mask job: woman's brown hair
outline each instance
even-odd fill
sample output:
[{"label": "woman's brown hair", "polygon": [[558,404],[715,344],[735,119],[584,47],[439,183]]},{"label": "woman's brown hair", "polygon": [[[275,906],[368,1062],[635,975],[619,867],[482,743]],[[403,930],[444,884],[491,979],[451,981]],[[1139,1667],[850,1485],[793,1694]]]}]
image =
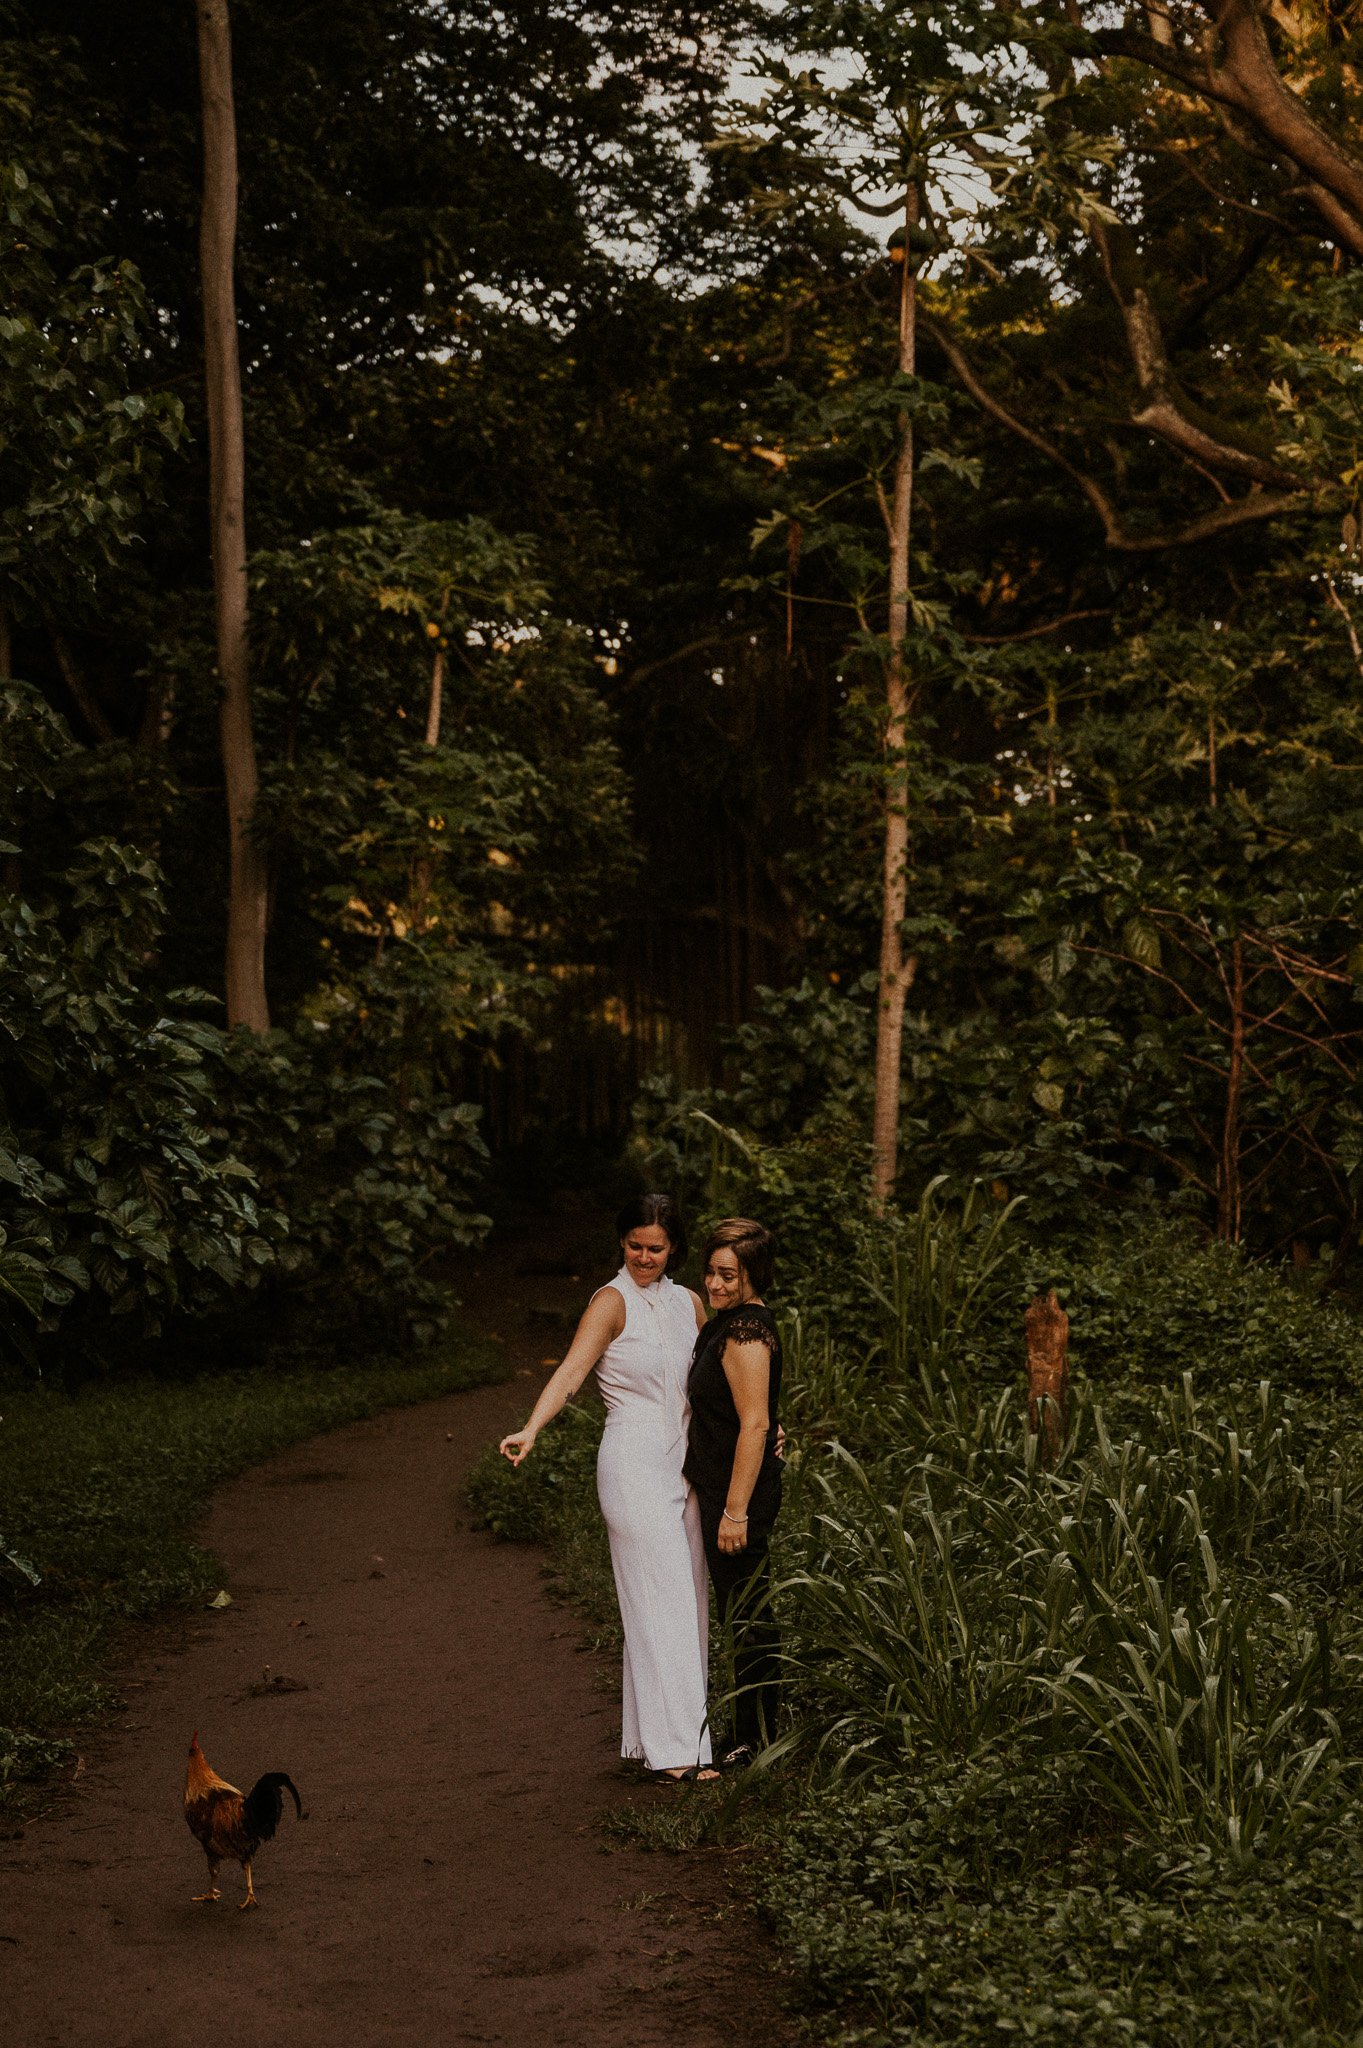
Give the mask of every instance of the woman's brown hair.
[{"label": "woman's brown hair", "polygon": [[728,1218],[715,1225],[705,1239],[702,1254],[702,1268],[707,1268],[713,1254],[720,1249],[732,1249],[755,1294],[764,1296],[772,1285],[777,1240],[763,1225],[749,1218]]},{"label": "woman's brown hair", "polygon": [[633,1230],[646,1227],[659,1227],[669,1239],[670,1251],[666,1269],[669,1274],[684,1263],[688,1252],[687,1233],[679,1206],[670,1194],[658,1191],[639,1193],[625,1204],[616,1218],[616,1237],[621,1244]]}]

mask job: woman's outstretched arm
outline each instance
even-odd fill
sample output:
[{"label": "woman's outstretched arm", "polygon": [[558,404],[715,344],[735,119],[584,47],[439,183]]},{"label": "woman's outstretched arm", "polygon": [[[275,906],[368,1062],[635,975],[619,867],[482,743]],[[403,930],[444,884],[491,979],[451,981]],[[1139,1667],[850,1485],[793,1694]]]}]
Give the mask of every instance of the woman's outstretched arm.
[{"label": "woman's outstretched arm", "polygon": [[543,1389],[524,1428],[502,1439],[499,1449],[516,1467],[530,1451],[540,1430],[561,1412],[568,1400],[578,1391],[607,1348],[625,1327],[625,1307],[618,1290],[607,1285],[594,1295],[582,1316],[568,1352]]},{"label": "woman's outstretched arm", "polygon": [[719,1524],[718,1547],[722,1552],[735,1553],[746,1549],[748,1506],[760,1472],[770,1423],[770,1388],[771,1354],[766,1343],[756,1339],[729,1341],[725,1346],[722,1363],[738,1415],[739,1431],[724,1513]]}]

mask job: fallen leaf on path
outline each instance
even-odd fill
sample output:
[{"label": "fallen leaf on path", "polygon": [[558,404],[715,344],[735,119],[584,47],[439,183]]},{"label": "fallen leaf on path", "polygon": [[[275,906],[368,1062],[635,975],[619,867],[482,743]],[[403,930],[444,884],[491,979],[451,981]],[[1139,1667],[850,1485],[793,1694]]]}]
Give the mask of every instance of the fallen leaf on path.
[{"label": "fallen leaf on path", "polygon": [[232,1597],[226,1590],[220,1589],[213,1597],[205,1602],[207,1609],[222,1610],[233,1604]]}]

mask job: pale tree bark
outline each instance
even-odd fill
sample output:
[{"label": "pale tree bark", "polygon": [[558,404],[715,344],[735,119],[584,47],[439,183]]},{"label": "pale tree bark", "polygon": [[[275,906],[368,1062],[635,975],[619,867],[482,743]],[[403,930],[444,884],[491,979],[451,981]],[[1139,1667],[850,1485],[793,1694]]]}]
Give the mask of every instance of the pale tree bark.
[{"label": "pale tree bark", "polygon": [[425,747],[433,749],[439,744],[443,709],[443,689],[445,670],[444,629],[449,609],[450,595],[447,590],[443,595],[440,611],[441,630],[433,655],[425,738]]},{"label": "pale tree bark", "polygon": [[439,743],[442,718],[445,657],[443,650],[437,649],[433,657],[425,738],[425,746],[434,749]]},{"label": "pale tree bark", "polygon": [[[905,646],[910,620],[910,545],[913,499],[914,429],[910,412],[901,413],[892,499],[886,510],[889,563],[888,637],[885,738],[886,782],[883,864],[883,908],[879,979],[872,1148],[871,1199],[881,1207],[893,1192],[897,1170],[903,1024],[906,999],[916,971],[917,957],[905,954],[902,929],[907,904],[908,806],[906,745],[912,697]],[[920,213],[917,183],[910,182],[906,196],[898,355],[898,372],[911,376],[916,370],[916,272],[913,239]]]},{"label": "pale tree bark", "polygon": [[196,0],[204,143],[204,180],[200,243],[211,490],[211,528],[220,687],[220,734],[229,821],[230,851],[226,957],[227,1022],[260,1033],[269,1029],[264,959],[268,904],[267,860],[251,830],[258,785],[251,705],[244,498],[244,433],[234,271],[237,212],[237,155],[228,0]]}]

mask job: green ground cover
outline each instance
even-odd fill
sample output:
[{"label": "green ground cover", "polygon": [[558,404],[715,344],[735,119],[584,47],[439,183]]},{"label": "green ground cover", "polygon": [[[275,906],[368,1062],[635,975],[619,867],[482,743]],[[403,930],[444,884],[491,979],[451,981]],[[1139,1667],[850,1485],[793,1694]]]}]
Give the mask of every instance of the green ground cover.
[{"label": "green ground cover", "polygon": [[409,1362],[391,1358],[323,1366],[278,1361],[268,1369],[176,1379],[138,1376],[88,1384],[75,1398],[43,1384],[0,1393],[0,1547],[0,1655],[0,1807],[30,1800],[37,1780],[69,1749],[67,1730],[107,1712],[114,1701],[100,1669],[113,1626],[197,1599],[218,1582],[220,1567],[190,1533],[214,1486],[293,1442],[398,1405],[431,1398],[497,1379],[503,1367],[496,1347],[458,1332]]},{"label": "green ground cover", "polygon": [[[861,1341],[848,1336],[846,1266],[821,1298],[817,1271],[788,1323],[791,1461],[780,1563],[791,1716],[782,1746],[743,1787],[670,1804],[642,1828],[658,1848],[715,1839],[762,1841],[761,1900],[780,1939],[799,1964],[817,2038],[841,2048],[1019,2040],[1188,2048],[1208,2037],[1304,2048],[1363,2041],[1363,1447],[1358,1403],[1363,1337],[1355,1318],[1275,1274],[1155,1227],[1059,1257],[980,1218],[972,1231],[929,1196],[918,1218],[867,1242],[859,1275]],[[547,1434],[520,1476],[486,1463],[475,1476],[474,1503],[504,1535],[549,1537],[567,1584],[597,1612],[608,1597],[591,1489],[594,1430],[587,1415]],[[1041,1271],[1058,1278],[1073,1310],[1076,1383],[1064,1451],[1052,1472],[1040,1467],[1022,1404],[1020,1312]]]}]

